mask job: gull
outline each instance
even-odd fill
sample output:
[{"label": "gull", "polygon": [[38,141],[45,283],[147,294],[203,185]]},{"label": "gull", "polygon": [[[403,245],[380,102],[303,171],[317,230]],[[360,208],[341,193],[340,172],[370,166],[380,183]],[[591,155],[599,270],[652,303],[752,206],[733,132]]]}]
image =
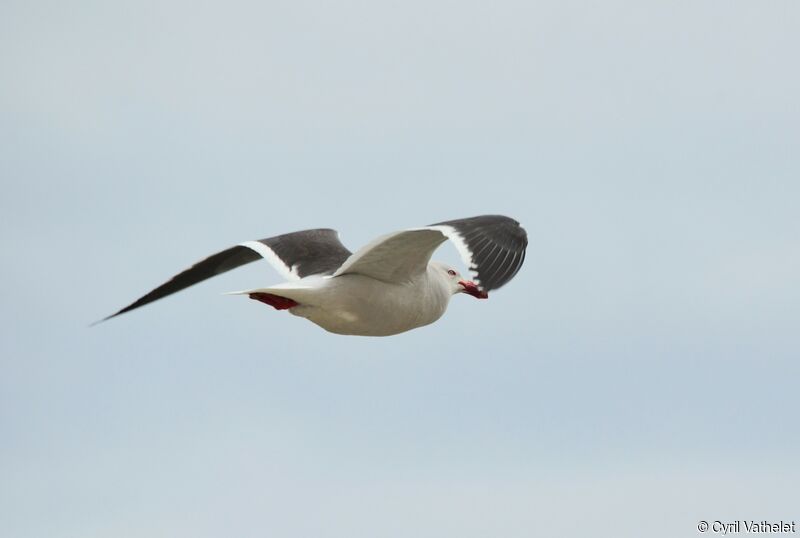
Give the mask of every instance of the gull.
[{"label": "gull", "polygon": [[[467,294],[479,299],[487,299],[489,291],[500,288],[515,276],[523,264],[527,245],[527,234],[516,220],[500,215],[484,215],[441,222],[428,226],[403,230],[381,236],[352,254],[339,240],[338,233],[332,229],[310,229],[242,243],[205,258],[101,322],[131,311],[219,274],[262,258],[267,260],[286,281],[272,286],[234,292],[311,321],[329,332],[343,335],[380,336],[394,335],[433,323],[443,315],[454,295]],[[434,252],[447,239],[454,244],[462,260],[474,275],[473,281],[463,278],[458,270],[446,264],[430,260]]]}]

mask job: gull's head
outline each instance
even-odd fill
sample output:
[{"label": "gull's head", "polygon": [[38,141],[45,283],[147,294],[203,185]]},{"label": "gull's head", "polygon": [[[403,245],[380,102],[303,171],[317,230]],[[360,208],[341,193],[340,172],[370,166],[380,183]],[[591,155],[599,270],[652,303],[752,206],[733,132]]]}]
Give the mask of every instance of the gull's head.
[{"label": "gull's head", "polygon": [[462,293],[466,293],[480,299],[488,299],[488,293],[480,288],[476,282],[464,279],[456,269],[448,265],[438,262],[434,262],[436,269],[444,279],[448,282],[452,294]]}]

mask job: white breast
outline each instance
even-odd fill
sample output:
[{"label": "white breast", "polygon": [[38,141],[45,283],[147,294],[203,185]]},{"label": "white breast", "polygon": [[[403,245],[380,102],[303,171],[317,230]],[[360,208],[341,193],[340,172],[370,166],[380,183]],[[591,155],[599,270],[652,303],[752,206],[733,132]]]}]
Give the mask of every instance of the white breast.
[{"label": "white breast", "polygon": [[443,315],[449,303],[451,293],[446,283],[433,272],[429,271],[413,281],[400,284],[390,284],[357,274],[350,274],[324,280],[324,284],[310,293],[295,294],[285,289],[273,291],[296,300],[302,304],[289,310],[292,314],[306,318],[330,332],[341,334],[369,336],[384,336],[396,334],[432,323]]}]

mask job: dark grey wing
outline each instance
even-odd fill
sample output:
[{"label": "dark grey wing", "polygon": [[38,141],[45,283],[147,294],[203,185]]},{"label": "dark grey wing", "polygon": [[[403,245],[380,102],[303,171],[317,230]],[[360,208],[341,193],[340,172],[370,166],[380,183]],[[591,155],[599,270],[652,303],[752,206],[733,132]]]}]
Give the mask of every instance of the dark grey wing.
[{"label": "dark grey wing", "polygon": [[332,274],[352,253],[340,242],[337,231],[330,229],[313,229],[304,231],[290,233],[257,241],[250,241],[240,244],[257,252],[270,262],[287,280],[294,280],[312,275],[321,275]]},{"label": "dark grey wing", "polygon": [[463,260],[475,274],[480,287],[487,291],[499,288],[512,279],[522,266],[528,242],[526,232],[516,220],[500,215],[486,215],[441,222],[428,227],[438,229],[454,243]]},{"label": "dark grey wing", "polygon": [[350,252],[339,240],[337,231],[330,229],[311,229],[282,235],[257,241],[248,241],[215,254],[195,264],[129,305],[100,321],[104,321],[170,295],[212,277],[264,257],[286,280],[297,280],[306,276],[321,274],[331,274],[350,256]]}]

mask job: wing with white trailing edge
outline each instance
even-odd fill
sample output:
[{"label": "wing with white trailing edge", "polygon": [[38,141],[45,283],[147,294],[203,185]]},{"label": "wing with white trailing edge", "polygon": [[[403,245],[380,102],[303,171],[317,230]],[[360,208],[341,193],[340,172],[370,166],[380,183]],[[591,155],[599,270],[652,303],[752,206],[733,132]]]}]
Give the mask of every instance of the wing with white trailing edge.
[{"label": "wing with white trailing edge", "polygon": [[486,215],[442,222],[429,226],[392,233],[374,240],[348,258],[333,276],[351,273],[361,274],[386,282],[405,282],[424,272],[434,251],[447,239],[453,241],[463,261],[475,275],[482,289],[489,291],[503,286],[518,272],[524,260],[527,243],[527,234],[517,221],[501,215]]},{"label": "wing with white trailing edge", "polygon": [[515,219],[499,215],[486,215],[442,222],[429,227],[438,229],[454,243],[463,261],[476,276],[476,280],[482,289],[488,291],[500,288],[512,279],[520,269],[524,261],[528,242],[526,232]]},{"label": "wing with white trailing edge", "polygon": [[155,301],[222,273],[262,258],[266,259],[286,280],[298,280],[306,276],[332,274],[350,256],[350,252],[339,240],[337,231],[330,229],[313,229],[281,235],[256,241],[247,241],[205,258],[127,306],[100,321],[104,321]]}]

